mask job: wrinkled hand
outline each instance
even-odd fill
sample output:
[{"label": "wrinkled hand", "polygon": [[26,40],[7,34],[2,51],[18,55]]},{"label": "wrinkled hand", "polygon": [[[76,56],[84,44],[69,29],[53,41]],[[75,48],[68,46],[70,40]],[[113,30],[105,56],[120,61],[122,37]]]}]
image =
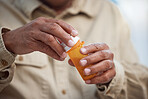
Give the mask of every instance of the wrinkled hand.
[{"label": "wrinkled hand", "polygon": [[[109,49],[109,48],[106,44],[102,43],[96,43],[98,44],[93,44],[86,46],[85,46],[79,50],[83,54],[87,54],[89,55],[84,58],[80,60],[80,65],[82,66],[86,66],[91,64],[93,66],[89,67],[88,67],[84,69],[84,73],[85,75],[89,75],[97,73],[97,75],[93,78],[89,80],[85,81],[88,84],[104,84],[110,82],[116,74],[115,68],[113,60],[113,54]],[[70,59],[68,64],[73,65],[72,61]]]},{"label": "wrinkled hand", "polygon": [[39,51],[44,53],[58,60],[64,60],[67,55],[64,50],[62,46],[58,43],[56,39],[58,39],[63,42],[68,46],[70,47],[74,45],[74,44],[70,36],[70,35],[75,36],[78,34],[76,30],[71,26],[68,24],[60,20],[48,19],[49,18],[40,17],[25,25],[19,28],[8,32],[3,35],[4,43],[6,47],[10,52],[21,55],[22,54],[26,54],[35,51]]}]

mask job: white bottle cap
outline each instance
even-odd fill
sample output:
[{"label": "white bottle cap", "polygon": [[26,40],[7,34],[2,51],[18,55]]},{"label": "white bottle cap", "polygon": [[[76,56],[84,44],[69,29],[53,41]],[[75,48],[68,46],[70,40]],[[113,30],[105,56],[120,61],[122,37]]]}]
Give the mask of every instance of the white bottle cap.
[{"label": "white bottle cap", "polygon": [[[72,47],[68,47],[65,43],[62,42],[61,44],[64,48],[66,52],[70,50]],[[76,36],[77,37],[72,37],[71,35],[71,37],[75,44],[79,41],[77,40],[80,40],[80,38]]]}]

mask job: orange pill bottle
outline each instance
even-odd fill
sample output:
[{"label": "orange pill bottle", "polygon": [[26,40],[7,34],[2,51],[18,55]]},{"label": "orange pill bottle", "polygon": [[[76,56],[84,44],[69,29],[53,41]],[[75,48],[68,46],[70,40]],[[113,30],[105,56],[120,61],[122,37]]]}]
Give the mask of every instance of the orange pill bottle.
[{"label": "orange pill bottle", "polygon": [[96,74],[90,75],[88,75],[88,76],[84,74],[84,70],[86,67],[90,67],[92,65],[85,66],[81,66],[79,63],[81,59],[89,55],[84,55],[80,53],[80,49],[83,47],[84,41],[81,42],[79,37],[72,37],[72,38],[75,43],[75,45],[71,48],[66,46],[65,44],[61,44],[64,48],[68,54],[73,63],[80,74],[83,79],[84,80],[88,80],[94,77]]}]

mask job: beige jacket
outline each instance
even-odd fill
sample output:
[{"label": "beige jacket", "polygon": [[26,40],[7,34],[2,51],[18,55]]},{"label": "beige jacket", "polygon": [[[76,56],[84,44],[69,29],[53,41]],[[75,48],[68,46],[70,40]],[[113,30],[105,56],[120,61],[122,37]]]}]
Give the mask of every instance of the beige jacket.
[{"label": "beige jacket", "polygon": [[[36,0],[0,0],[0,26],[11,29],[15,29],[25,24],[38,17],[42,16],[46,17],[51,18],[61,19],[75,27],[79,32],[80,39],[86,41],[86,44],[101,42],[104,42],[108,44],[115,55],[115,64],[117,73],[115,77],[111,82],[108,87],[103,85],[88,85],[84,83],[84,82],[75,68],[68,65],[67,58],[64,62],[56,61],[44,54],[39,52],[34,52],[29,54],[23,55],[17,55],[17,58],[5,48],[3,41],[2,36],[0,36],[0,93],[0,99],[148,99],[148,68],[138,64],[138,59],[130,40],[130,36],[129,29],[126,23],[123,19],[118,10],[113,4],[106,0],[75,0],[72,6],[61,14],[56,16],[55,12],[48,7],[44,5],[40,2]],[[2,29],[2,33],[6,33],[6,29]]]}]

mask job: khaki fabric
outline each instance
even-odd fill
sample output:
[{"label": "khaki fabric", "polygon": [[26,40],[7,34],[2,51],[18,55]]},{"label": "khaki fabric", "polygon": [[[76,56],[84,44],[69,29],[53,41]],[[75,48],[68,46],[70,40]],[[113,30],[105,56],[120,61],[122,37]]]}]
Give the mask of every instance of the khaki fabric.
[{"label": "khaki fabric", "polygon": [[[58,15],[51,9],[40,2],[36,0],[0,0],[0,26],[3,27],[8,28],[12,30],[22,26],[27,23],[34,19],[42,16],[49,18],[61,19],[75,27],[79,32],[79,37],[86,42],[84,44],[98,43],[102,42],[107,43],[112,51],[115,55],[115,64],[117,73],[115,77],[111,82],[108,87],[104,85],[89,85],[85,84],[77,71],[74,67],[69,66],[68,62],[68,58],[62,62],[54,60],[46,55],[42,53],[38,52],[34,52],[29,54],[23,55],[19,55],[18,54],[16,58],[11,56],[11,60],[15,59],[16,68],[13,73],[14,65],[7,65],[7,69],[5,68],[1,69],[3,67],[1,63],[0,66],[1,72],[5,70],[11,71],[8,76],[3,79],[0,79],[0,99],[148,99],[148,69],[144,66],[140,65],[135,51],[131,43],[130,38],[130,34],[128,26],[123,19],[115,5],[106,0],[74,0],[73,5],[62,13],[63,14]],[[5,46],[2,46],[1,45],[0,56],[0,60],[4,59],[9,62],[13,64],[13,62],[9,60],[11,53],[6,50]],[[0,44],[3,45],[2,35],[0,39],[1,43]],[[8,78],[12,79],[13,76],[13,81],[6,79]],[[1,84],[4,79],[6,81]]]}]

